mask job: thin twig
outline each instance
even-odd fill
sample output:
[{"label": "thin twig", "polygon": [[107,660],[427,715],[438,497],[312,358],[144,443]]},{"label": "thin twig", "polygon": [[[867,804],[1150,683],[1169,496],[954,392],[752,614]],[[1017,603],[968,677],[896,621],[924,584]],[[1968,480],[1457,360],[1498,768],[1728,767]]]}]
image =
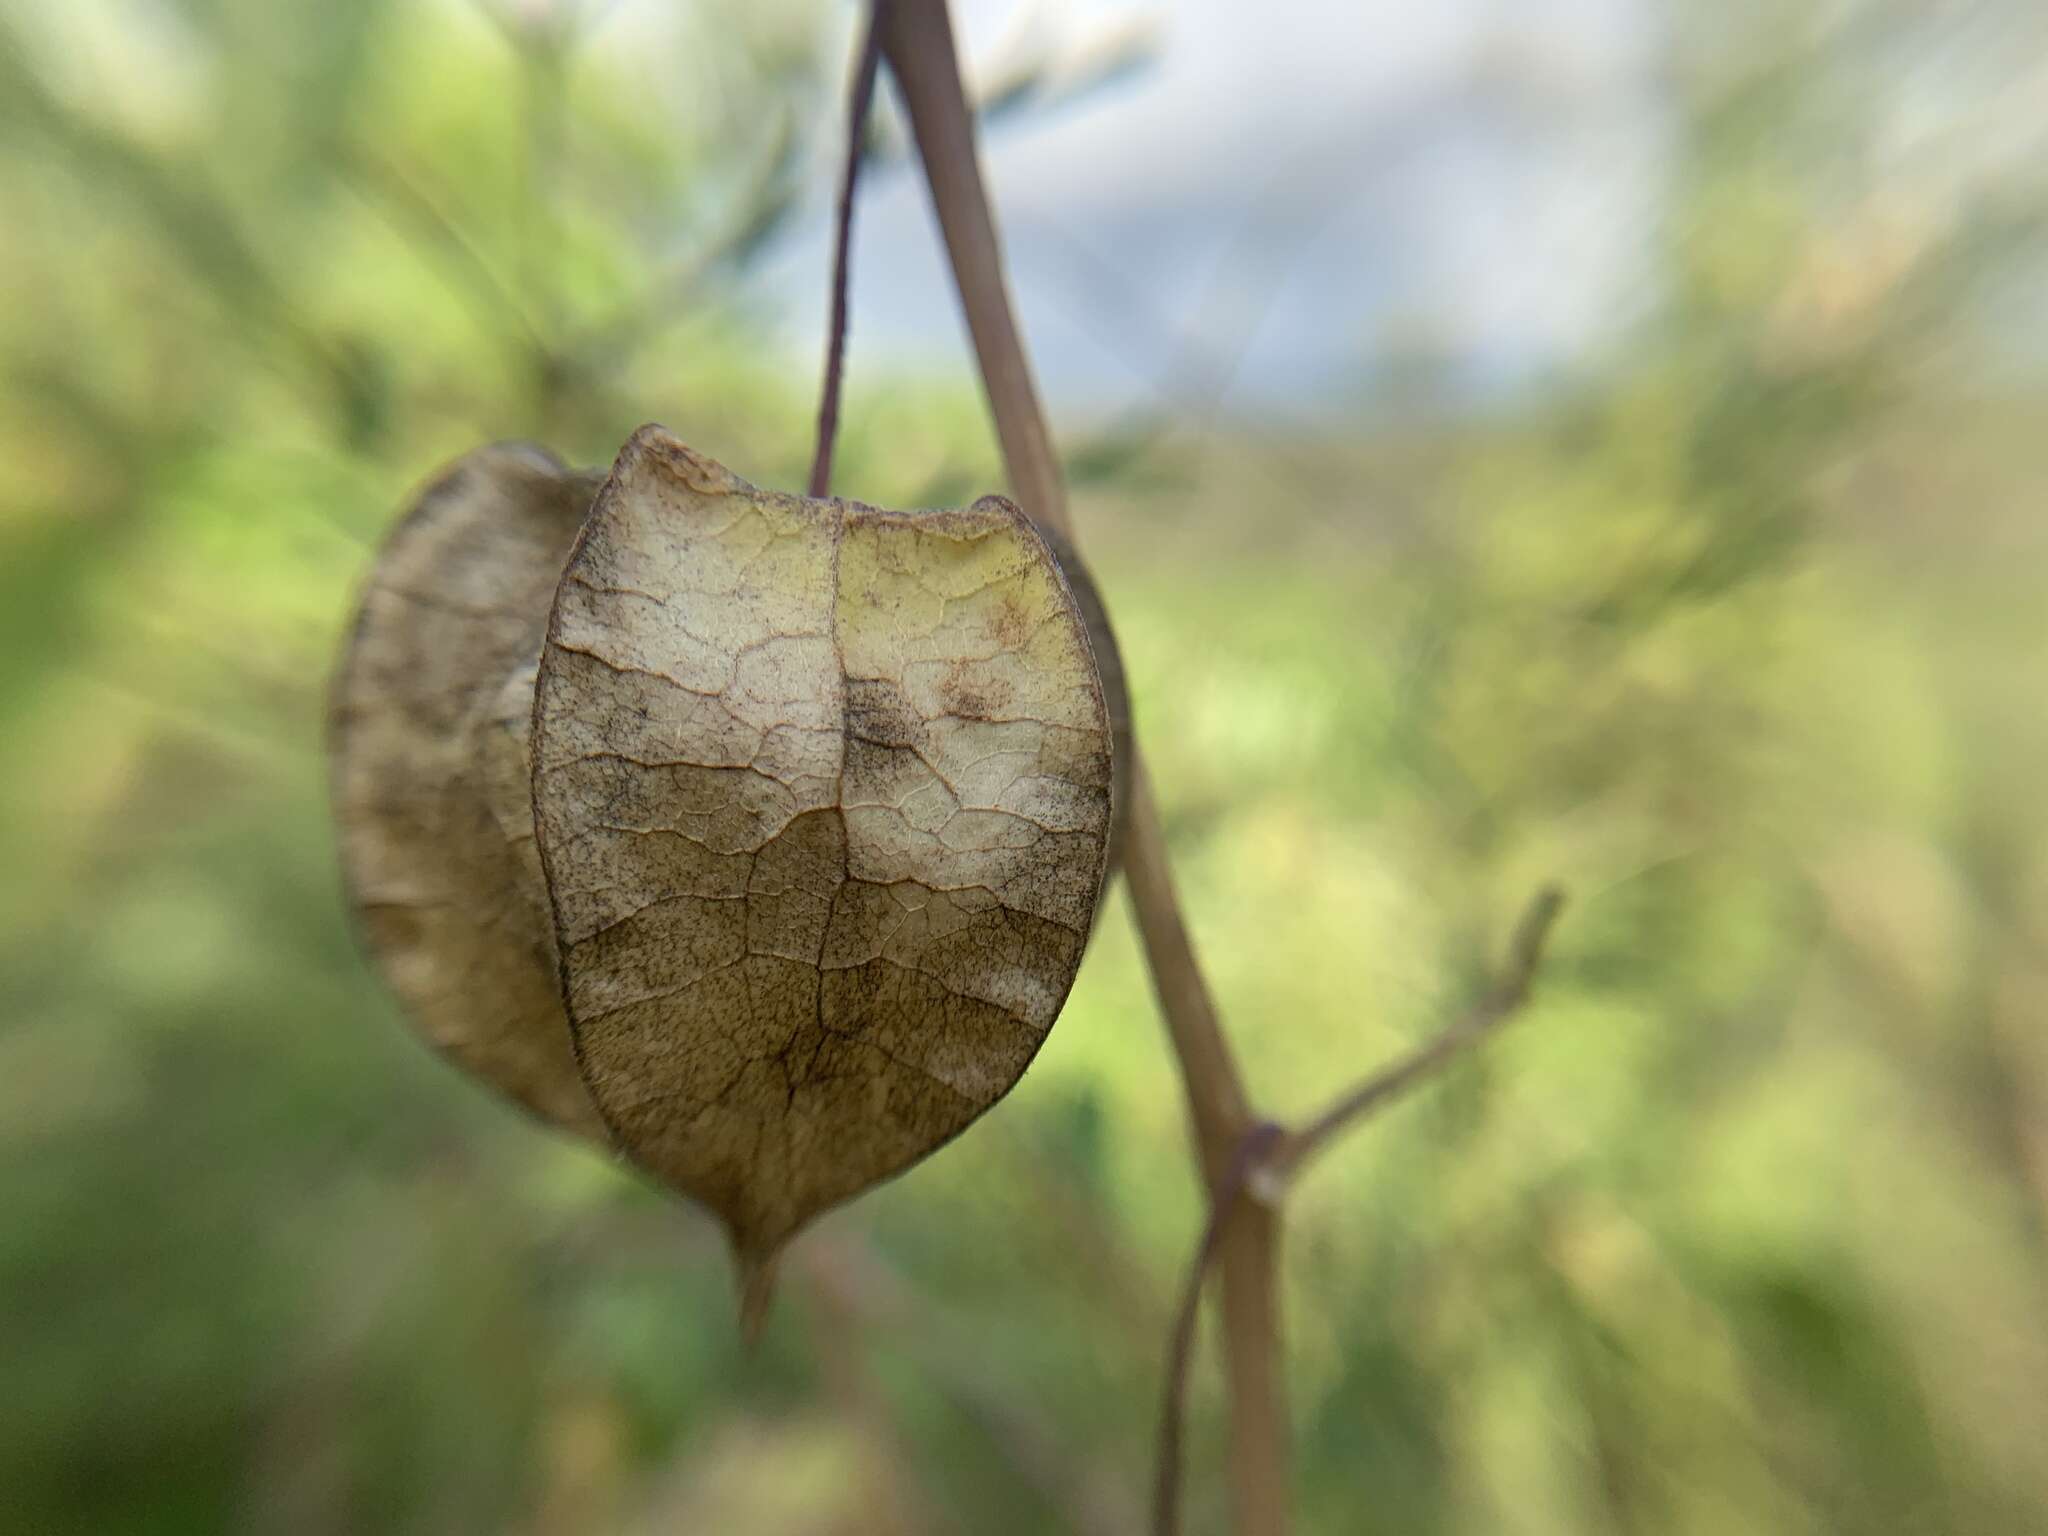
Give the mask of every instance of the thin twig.
[{"label": "thin twig", "polygon": [[[977,159],[973,118],[968,105],[946,0],[893,0],[879,27],[883,51],[902,95],[941,227],[1013,491],[1029,516],[1072,541],[1064,482],[1008,294],[997,235]],[[1238,1536],[1283,1536],[1288,1527],[1287,1427],[1280,1373],[1276,1213],[1255,1203],[1237,1202],[1215,1240],[1223,1275],[1225,1364],[1232,1408],[1230,1458],[1233,1511]],[[1167,864],[1164,836],[1139,762],[1126,831],[1125,870],[1138,925],[1184,1083],[1206,1183],[1213,1203],[1234,1151],[1251,1123],[1242,1081],[1195,961]]]},{"label": "thin twig", "polygon": [[1157,1449],[1153,1515],[1154,1536],[1175,1536],[1179,1529],[1179,1503],[1187,1391],[1202,1289],[1228,1220],[1245,1192],[1248,1182],[1284,1130],[1279,1125],[1267,1121],[1253,1128],[1241,1143],[1219,1192],[1213,1196],[1201,1237],[1184,1279],[1169,1340]]},{"label": "thin twig", "polygon": [[[1010,479],[1025,512],[1070,543],[1075,542],[1062,476],[1011,307],[999,247],[975,152],[973,125],[961,79],[945,0],[894,0],[878,20],[882,46],[908,110],[981,368]],[[1207,1181],[1213,1189],[1252,1119],[1239,1072],[1195,958],[1167,864],[1163,832],[1141,762],[1135,766],[1128,820],[1127,876],[1155,986],[1182,1067]]]},{"label": "thin twig", "polygon": [[860,46],[854,81],[850,90],[846,149],[837,208],[826,356],[808,495],[817,499],[829,495],[833,452],[837,433],[848,319],[850,250],[855,194],[863,153],[863,142],[875,88],[879,63],[878,26],[888,0],[873,0]]},{"label": "thin twig", "polygon": [[1048,427],[1010,300],[997,234],[977,158],[974,123],[961,76],[947,0],[896,0],[877,18],[883,48],[907,108],[974,346],[1003,456],[1017,500],[1030,517],[1072,539],[1066,495]]},{"label": "thin twig", "polygon": [[[1297,1136],[1255,1123],[1243,1082],[1193,952],[1169,871],[1162,828],[1141,759],[1135,764],[1124,865],[1152,979],[1183,1077],[1192,1128],[1211,1208],[1182,1296],[1171,1343],[1161,1441],[1158,1530],[1171,1532],[1177,1519],[1182,1409],[1203,1280],[1212,1260],[1222,1266],[1225,1360],[1231,1407],[1230,1467],[1234,1529],[1242,1536],[1283,1536],[1288,1527],[1287,1428],[1281,1370],[1277,1285],[1278,1201],[1250,1199],[1350,1125],[1504,1022],[1525,1000],[1543,944],[1562,897],[1545,891],[1519,930],[1508,972],[1472,1015],[1413,1057],[1341,1098]],[[904,99],[955,277],[1013,490],[1034,520],[1073,541],[1064,484],[1010,301],[993,220],[976,155],[973,120],[962,83],[946,0],[895,0],[875,29]]]},{"label": "thin twig", "polygon": [[1484,997],[1470,1012],[1428,1044],[1349,1091],[1300,1131],[1290,1132],[1268,1121],[1257,1125],[1242,1140],[1214,1194],[1203,1233],[1187,1269],[1169,1343],[1159,1431],[1153,1526],[1155,1536],[1175,1536],[1179,1529],[1179,1494],[1188,1380],[1202,1287],[1231,1219],[1241,1207],[1271,1216],[1284,1196],[1287,1182],[1305,1159],[1463,1051],[1483,1041],[1514,1015],[1528,998],[1547,937],[1564,903],[1563,891],[1553,885],[1541,890],[1518,924],[1505,968]]},{"label": "thin twig", "polygon": [[1367,1115],[1384,1106],[1450,1060],[1489,1037],[1517,1013],[1527,999],[1550,932],[1565,902],[1563,890],[1553,884],[1539,891],[1517,925],[1504,969],[1487,992],[1466,1015],[1430,1042],[1336,1098],[1329,1107],[1301,1128],[1283,1136],[1258,1171],[1259,1178],[1283,1185],[1311,1157]]},{"label": "thin twig", "polygon": [[1133,764],[1125,857],[1126,878],[1156,996],[1183,1071],[1183,1083],[1206,1182],[1213,1196],[1219,1191],[1232,1156],[1253,1119],[1240,1074],[1194,951],[1170,877],[1162,825],[1143,757]]},{"label": "thin twig", "polygon": [[[976,158],[972,122],[961,82],[945,0],[893,0],[879,26],[883,49],[908,109],[977,354],[1013,489],[1029,516],[1074,543],[1062,476],[1009,301],[995,232]],[[1203,1158],[1206,1181],[1214,1188],[1251,1119],[1242,1080],[1195,958],[1167,864],[1163,833],[1141,762],[1135,766],[1128,820],[1127,876],[1155,987],[1186,1079],[1190,1110]]]},{"label": "thin twig", "polygon": [[[1212,1254],[1221,1267],[1225,1385],[1230,1408],[1228,1456],[1233,1528],[1241,1536],[1285,1536],[1290,1521],[1289,1440],[1278,1269],[1282,1213],[1275,1205],[1239,1200],[1231,1171],[1241,1146],[1254,1127],[1254,1113],[1189,938],[1172,885],[1162,826],[1142,756],[1134,764],[1125,853],[1126,880],[1152,982],[1180,1068],[1192,1128],[1211,1209],[1190,1296],[1199,1305],[1200,1277]],[[1177,1471],[1162,1465],[1160,1485],[1177,1484]]]}]

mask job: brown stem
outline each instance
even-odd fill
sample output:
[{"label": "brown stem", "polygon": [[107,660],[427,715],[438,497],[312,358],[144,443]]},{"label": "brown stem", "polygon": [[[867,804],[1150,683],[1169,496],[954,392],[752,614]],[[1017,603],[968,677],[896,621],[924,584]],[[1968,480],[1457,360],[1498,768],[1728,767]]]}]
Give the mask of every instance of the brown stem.
[{"label": "brown stem", "polygon": [[973,122],[959,68],[946,0],[896,0],[878,20],[883,48],[907,108],[974,346],[1003,456],[1016,498],[1029,516],[1072,539],[1064,483],[1004,279],[999,242],[977,159]]},{"label": "brown stem", "polygon": [[1278,1265],[1282,1229],[1279,1209],[1245,1198],[1224,1222],[1220,1253],[1225,1380],[1230,1408],[1230,1436],[1227,1455],[1233,1528],[1240,1536],[1286,1536],[1290,1526],[1290,1428],[1286,1398]]},{"label": "brown stem", "polygon": [[863,155],[863,142],[875,87],[879,60],[877,29],[888,0],[873,0],[860,48],[849,99],[846,149],[836,215],[832,283],[827,333],[827,350],[808,495],[817,499],[829,495],[833,454],[837,432],[848,321],[851,235],[856,188]]},{"label": "brown stem", "polygon": [[[1064,484],[1005,283],[998,240],[982,178],[946,0],[894,0],[877,22],[882,47],[907,109],[953,270],[1013,490],[1027,514],[1072,541]],[[1163,833],[1140,762],[1135,771],[1124,868],[1153,979],[1184,1081],[1192,1125],[1212,1206],[1251,1118],[1242,1080],[1194,958],[1167,864]],[[1278,1334],[1275,1215],[1251,1202],[1238,1202],[1221,1224],[1217,1245],[1223,1273],[1226,1371],[1232,1402],[1230,1463],[1239,1536],[1283,1536],[1287,1528],[1286,1421]]]},{"label": "brown stem", "polygon": [[[1156,1536],[1175,1536],[1179,1529],[1179,1488],[1187,1386],[1201,1292],[1209,1268],[1230,1232],[1252,1231],[1245,1243],[1272,1255],[1279,1251],[1278,1222],[1289,1179],[1309,1156],[1504,1024],[1526,1002],[1547,936],[1563,904],[1563,892],[1552,886],[1540,892],[1518,925],[1505,968],[1483,999],[1462,1019],[1426,1045],[1347,1092],[1301,1131],[1290,1132],[1268,1121],[1257,1125],[1243,1138],[1212,1198],[1211,1213],[1185,1276],[1169,1345],[1159,1433],[1153,1527]],[[1284,1468],[1239,1459],[1254,1448],[1233,1445],[1232,1485],[1239,1499],[1262,1509],[1285,1497]],[[1277,1382],[1232,1376],[1233,1403],[1279,1390]],[[1268,1296],[1259,1302],[1262,1319],[1277,1317],[1277,1304]],[[1253,1528],[1260,1516],[1239,1510],[1240,1528]],[[1274,1271],[1270,1263],[1258,1271],[1270,1284]],[[1226,1326],[1231,1299],[1226,1292]]]},{"label": "brown stem", "polygon": [[1155,1536],[1175,1536],[1179,1529],[1179,1500],[1187,1386],[1191,1369],[1195,1331],[1203,1286],[1228,1224],[1237,1213],[1249,1179],[1282,1131],[1279,1126],[1266,1122],[1245,1137],[1218,1192],[1213,1196],[1209,1216],[1183,1282],[1168,1348],[1156,1460],[1153,1525]]},{"label": "brown stem", "polygon": [[1539,892],[1517,925],[1505,967],[1483,998],[1460,1020],[1413,1053],[1342,1094],[1305,1126],[1282,1137],[1261,1170],[1268,1180],[1283,1184],[1304,1162],[1369,1113],[1379,1109],[1456,1056],[1482,1042],[1515,1015],[1527,999],[1546,941],[1566,898],[1560,888],[1550,885]]},{"label": "brown stem", "polygon": [[[1211,1250],[1221,1269],[1225,1385],[1230,1408],[1228,1467],[1234,1530],[1241,1536],[1285,1536],[1289,1523],[1289,1436],[1278,1290],[1281,1212],[1255,1200],[1235,1199],[1231,1169],[1255,1122],[1238,1070],[1188,937],[1170,877],[1162,826],[1142,757],[1134,766],[1125,858],[1126,879],[1153,983],[1180,1067],[1191,1121],[1211,1206],[1209,1228],[1190,1283],[1196,1301]],[[1162,1451],[1173,1448],[1177,1460],[1178,1422],[1162,1434]],[[1177,1486],[1177,1469],[1162,1464],[1159,1487]],[[1180,1384],[1170,1383],[1172,1413],[1178,1411]]]},{"label": "brown stem", "polygon": [[1253,1118],[1240,1074],[1192,946],[1172,881],[1161,821],[1143,757],[1133,764],[1125,850],[1126,879],[1157,1000],[1182,1070],[1183,1085],[1206,1184],[1215,1192]]}]

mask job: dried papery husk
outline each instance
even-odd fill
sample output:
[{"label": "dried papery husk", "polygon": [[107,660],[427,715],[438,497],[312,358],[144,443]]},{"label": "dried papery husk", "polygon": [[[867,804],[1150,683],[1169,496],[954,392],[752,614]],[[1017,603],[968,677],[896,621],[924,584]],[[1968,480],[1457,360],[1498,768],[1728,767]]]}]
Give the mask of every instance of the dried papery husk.
[{"label": "dried papery husk", "polygon": [[1041,526],[1039,533],[1056,560],[1079,608],[1100,679],[1112,741],[1112,814],[1106,878],[1113,879],[1122,867],[1125,822],[1130,800],[1130,782],[1135,760],[1132,748],[1132,716],[1127,677],[1118,642],[1105,605],[1089,570],[1069,540]]},{"label": "dried papery husk", "polygon": [[547,1121],[601,1143],[607,1134],[577,1070],[559,986],[552,922],[533,838],[527,744],[534,668],[558,578],[602,477],[567,468],[542,449],[501,443],[466,454],[428,487],[388,538],[369,577],[333,688],[329,723],[333,789],[343,876],[362,940],[420,1035],[459,1066]]},{"label": "dried papery husk", "polygon": [[534,696],[533,799],[572,1028],[589,1090],[622,1147],[652,1172],[713,1210],[729,1228],[751,1316],[759,1318],[774,1253],[811,1216],[906,1168],[961,1131],[1014,1085],[1047,1035],[1075,977],[1105,879],[1114,782],[1112,725],[1081,605],[1043,539],[1008,501],[916,514],[759,491],[653,426],[630,439],[595,504],[557,590]]}]

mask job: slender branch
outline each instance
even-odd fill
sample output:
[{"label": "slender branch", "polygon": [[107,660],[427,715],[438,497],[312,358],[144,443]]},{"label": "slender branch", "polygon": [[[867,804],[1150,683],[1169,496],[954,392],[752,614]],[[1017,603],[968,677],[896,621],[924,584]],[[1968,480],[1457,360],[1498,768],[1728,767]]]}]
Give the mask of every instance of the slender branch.
[{"label": "slender branch", "polygon": [[846,151],[837,207],[827,349],[808,494],[815,499],[829,496],[833,453],[837,433],[847,331],[851,234],[856,188],[863,155],[863,140],[874,94],[879,64],[878,27],[888,0],[873,0],[861,41],[854,81],[849,96]]},{"label": "slender branch", "polygon": [[1337,1097],[1325,1110],[1301,1128],[1283,1135],[1256,1175],[1259,1181],[1283,1186],[1306,1161],[1369,1114],[1381,1108],[1462,1053],[1486,1040],[1519,1011],[1528,998],[1551,929],[1565,904],[1564,891],[1553,885],[1541,889],[1517,924],[1504,969],[1480,1001],[1456,1023],[1406,1057]]},{"label": "slender branch", "polygon": [[1224,1375],[1230,1415],[1226,1463],[1233,1527],[1239,1536],[1286,1536],[1291,1524],[1290,1427],[1285,1386],[1284,1335],[1279,1292],[1279,1258],[1282,1234],[1280,1210],[1254,1200],[1241,1200],[1224,1222],[1219,1247]]},{"label": "slender branch", "polygon": [[1143,757],[1133,764],[1124,870],[1155,992],[1175,1053],[1183,1068],[1183,1084],[1206,1183],[1214,1196],[1241,1139],[1253,1118],[1240,1074],[1194,951],[1172,884],[1162,825]]},{"label": "slender branch", "polygon": [[[1182,1075],[1192,1133],[1209,1197],[1209,1215],[1181,1291],[1170,1343],[1160,1431],[1154,1530],[1165,1536],[1177,1530],[1185,1398],[1203,1285],[1212,1261],[1222,1268],[1225,1365],[1231,1405],[1230,1475],[1234,1528],[1242,1536],[1283,1536],[1288,1527],[1287,1422],[1282,1384],[1277,1279],[1281,1197],[1288,1177],[1334,1138],[1499,1027],[1523,1005],[1563,896],[1544,890],[1519,925],[1506,971],[1472,1012],[1432,1043],[1345,1094],[1297,1133],[1257,1121],[1196,958],[1170,875],[1162,824],[1141,759],[1134,761],[1124,869],[1153,984]],[[1070,542],[1074,541],[1063,479],[1010,302],[996,233],[976,155],[973,121],[962,83],[946,0],[894,0],[872,23],[904,99],[950,259],[1013,490],[1029,515]]]},{"label": "slender branch", "polygon": [[1024,510],[1037,521],[1072,539],[1064,483],[1008,292],[998,238],[977,157],[973,119],[961,78],[947,0],[895,0],[878,19],[883,47],[906,106],[948,252],[1013,491]]},{"label": "slender branch", "polygon": [[1466,1015],[1431,1042],[1346,1093],[1300,1131],[1290,1132],[1271,1122],[1261,1122],[1243,1137],[1213,1198],[1209,1217],[1186,1272],[1170,1339],[1158,1443],[1153,1526],[1155,1536],[1175,1536],[1179,1529],[1179,1490],[1188,1379],[1202,1286],[1233,1219],[1276,1222],[1288,1181],[1304,1160],[1459,1054],[1486,1039],[1518,1011],[1529,995],[1547,937],[1564,903],[1563,891],[1553,886],[1541,890],[1518,924],[1505,967],[1483,999]]},{"label": "slender branch", "polygon": [[[973,122],[961,76],[946,0],[894,0],[878,22],[882,47],[906,105],[947,249],[1013,490],[1028,515],[1073,541],[1064,484],[1004,279],[999,245],[976,154]],[[1133,906],[1186,1090],[1194,1134],[1212,1204],[1251,1118],[1242,1080],[1196,964],[1167,864],[1164,837],[1140,761],[1135,767],[1124,864]],[[1241,1536],[1283,1536],[1288,1527],[1287,1428],[1279,1346],[1276,1212],[1238,1201],[1220,1224],[1216,1246],[1223,1273],[1226,1373],[1232,1405],[1230,1463],[1236,1528]]]},{"label": "slender branch", "polygon": [[1282,1127],[1267,1121],[1255,1127],[1242,1141],[1219,1192],[1213,1198],[1201,1237],[1184,1278],[1169,1340],[1158,1440],[1153,1512],[1154,1536],[1175,1536],[1179,1529],[1179,1501],[1186,1400],[1201,1293],[1210,1265],[1216,1256],[1225,1227],[1246,1190],[1248,1182],[1283,1132]]},{"label": "slender branch", "polygon": [[[1062,477],[1009,299],[994,227],[976,157],[973,126],[958,69],[946,0],[893,0],[878,20],[884,52],[906,102],[977,354],[1012,485],[1028,514],[1070,542],[1074,539]],[[1187,1080],[1189,1100],[1210,1184],[1215,1184],[1250,1120],[1241,1078],[1196,962],[1167,865],[1163,834],[1141,763],[1133,775],[1126,871],[1160,1002]]]},{"label": "slender branch", "polygon": [[[1228,1471],[1234,1529],[1242,1536],[1286,1536],[1290,1510],[1289,1436],[1278,1269],[1282,1216],[1277,1206],[1238,1199],[1234,1167],[1254,1129],[1254,1113],[1190,941],[1173,888],[1161,821],[1142,756],[1133,764],[1131,806],[1126,830],[1125,875],[1155,991],[1180,1068],[1198,1156],[1211,1201],[1208,1225],[1189,1286],[1190,1305],[1199,1305],[1202,1276],[1212,1252],[1222,1270],[1224,1369],[1230,1416]],[[1178,1405],[1184,1389],[1185,1360],[1178,1345],[1171,1356],[1182,1378],[1169,1384],[1171,1443],[1162,1431],[1161,1451],[1178,1457]],[[1162,1460],[1159,1486],[1177,1491],[1177,1468]]]}]

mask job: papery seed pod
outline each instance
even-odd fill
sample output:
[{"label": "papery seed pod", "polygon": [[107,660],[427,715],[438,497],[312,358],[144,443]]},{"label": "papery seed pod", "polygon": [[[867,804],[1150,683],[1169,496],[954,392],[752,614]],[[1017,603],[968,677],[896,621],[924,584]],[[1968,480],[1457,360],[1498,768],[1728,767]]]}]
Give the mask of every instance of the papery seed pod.
[{"label": "papery seed pod", "polygon": [[723,1218],[740,1262],[749,1313],[758,1318],[774,1253],[806,1219],[926,1156],[1009,1091],[1043,1042],[1073,982],[1105,879],[1114,783],[1112,726],[1082,607],[1042,538],[1010,502],[990,497],[967,509],[909,514],[759,491],[652,426],[630,439],[597,499],[557,588],[534,696],[533,799],[571,1026],[590,1093],[622,1146],[640,1163]]},{"label": "papery seed pod", "polygon": [[526,746],[534,665],[561,568],[601,478],[573,470],[531,445],[503,444],[476,449],[427,487],[384,545],[369,577],[333,689],[330,718],[333,791],[343,876],[363,941],[421,1035],[460,1066],[550,1122],[602,1143],[606,1134],[576,1068],[559,988],[552,922],[534,848]]},{"label": "papery seed pod", "polygon": [[1122,869],[1125,820],[1128,812],[1133,766],[1131,705],[1122,654],[1104,603],[1085,563],[1068,540],[1042,527],[1039,534],[1052,553],[1074,597],[1085,628],[1100,679],[1112,742],[1112,819],[1107,868],[1110,880]]}]

